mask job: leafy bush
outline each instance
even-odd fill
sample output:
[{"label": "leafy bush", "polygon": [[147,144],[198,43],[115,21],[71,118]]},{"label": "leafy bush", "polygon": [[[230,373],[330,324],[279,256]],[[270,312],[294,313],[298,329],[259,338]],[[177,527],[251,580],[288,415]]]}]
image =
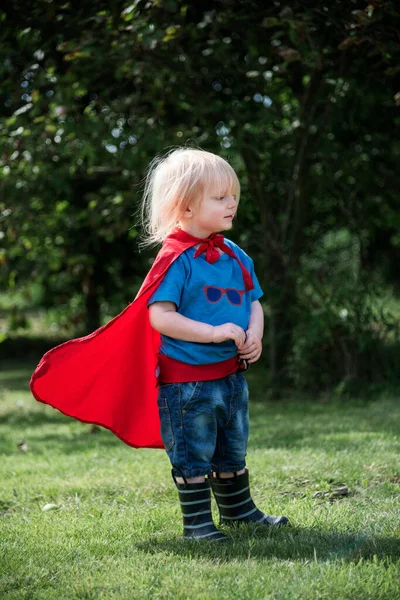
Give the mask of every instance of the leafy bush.
[{"label": "leafy bush", "polygon": [[312,254],[304,257],[298,281],[298,318],[293,337],[292,352],[289,359],[288,370],[291,379],[297,388],[318,389],[335,386],[338,393],[355,392],[360,385],[365,383],[394,382],[400,377],[400,328],[396,305],[391,299],[376,275],[373,281],[370,273],[366,279],[360,267],[358,237],[347,230],[341,230],[326,235]]}]

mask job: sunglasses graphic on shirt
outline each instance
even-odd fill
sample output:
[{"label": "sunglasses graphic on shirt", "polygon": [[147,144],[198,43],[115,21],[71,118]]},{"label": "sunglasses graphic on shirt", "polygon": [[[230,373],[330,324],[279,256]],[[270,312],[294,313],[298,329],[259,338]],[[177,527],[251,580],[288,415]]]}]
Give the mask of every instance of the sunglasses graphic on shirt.
[{"label": "sunglasses graphic on shirt", "polygon": [[239,306],[242,304],[242,297],[246,290],[239,290],[232,288],[221,288],[213,286],[206,286],[203,288],[207,299],[210,303],[218,303],[225,294],[227,298],[232,305]]}]

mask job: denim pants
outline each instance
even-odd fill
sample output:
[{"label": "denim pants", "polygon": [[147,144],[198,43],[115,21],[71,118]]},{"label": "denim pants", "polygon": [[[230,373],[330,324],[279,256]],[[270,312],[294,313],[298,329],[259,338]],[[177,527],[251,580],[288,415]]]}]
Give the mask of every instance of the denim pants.
[{"label": "denim pants", "polygon": [[245,460],[249,429],[248,402],[248,384],[242,373],[237,372],[221,379],[182,383],[159,383],[158,404],[161,426],[161,436],[171,463],[175,470],[176,475],[190,478],[200,476],[209,475],[211,471],[222,472],[232,472],[242,470],[245,466]]}]

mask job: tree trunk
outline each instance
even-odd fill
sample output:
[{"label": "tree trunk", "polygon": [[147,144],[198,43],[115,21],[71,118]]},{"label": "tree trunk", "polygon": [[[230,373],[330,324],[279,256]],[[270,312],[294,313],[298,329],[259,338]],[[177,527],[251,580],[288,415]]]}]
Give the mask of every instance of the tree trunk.
[{"label": "tree trunk", "polygon": [[296,289],[296,283],[295,278],[285,271],[281,262],[270,256],[268,272],[272,275],[266,285],[268,289],[268,299],[270,312],[268,338],[269,344],[269,355],[270,381],[272,387],[276,390],[284,383],[288,381],[287,361],[292,349],[293,339],[293,332],[295,325]]},{"label": "tree trunk", "polygon": [[[266,336],[268,340],[269,351],[264,357],[265,365],[269,370],[269,385],[273,390],[273,396],[279,396],[279,388],[287,377],[286,364],[291,348],[294,323],[293,318],[293,307],[296,302],[296,281],[292,274],[291,264],[287,264],[287,254],[281,244],[281,231],[278,227],[278,221],[279,209],[274,209],[279,203],[274,201],[264,188],[259,176],[261,170],[258,155],[249,143],[240,148],[247,172],[249,190],[258,207],[262,235],[260,237],[260,281],[270,308],[270,317],[267,323],[267,329]],[[292,261],[297,263],[298,257],[292,253]],[[299,245],[299,233],[296,231],[296,241]]]},{"label": "tree trunk", "polygon": [[270,384],[273,390],[273,395],[278,396],[283,383],[289,381],[287,363],[293,344],[293,333],[296,323],[297,274],[301,261],[301,257],[304,251],[304,233],[309,217],[309,196],[306,183],[308,179],[309,164],[307,159],[311,148],[310,130],[319,103],[317,93],[321,83],[322,72],[320,64],[313,74],[309,83],[299,96],[301,107],[299,113],[301,124],[296,131],[295,156],[287,188],[287,194],[284,200],[270,192],[265,174],[267,171],[260,158],[260,152],[254,147],[252,139],[240,138],[239,147],[247,172],[249,191],[258,207],[262,234],[260,240],[262,276],[261,280],[270,308],[270,317],[268,325]]},{"label": "tree trunk", "polygon": [[92,273],[87,273],[83,283],[83,289],[85,301],[85,329],[88,334],[99,328],[101,324],[100,305],[100,297],[95,278]]}]

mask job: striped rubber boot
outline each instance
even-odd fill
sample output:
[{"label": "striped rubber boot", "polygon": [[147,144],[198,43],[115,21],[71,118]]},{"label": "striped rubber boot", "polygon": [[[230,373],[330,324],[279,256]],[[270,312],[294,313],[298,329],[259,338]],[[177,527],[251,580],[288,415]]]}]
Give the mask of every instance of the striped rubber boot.
[{"label": "striped rubber boot", "polygon": [[211,485],[220,513],[220,524],[232,524],[240,522],[251,522],[263,524],[271,526],[280,526],[288,523],[289,519],[284,516],[274,516],[266,515],[256,507],[251,497],[250,490],[248,469],[244,473],[228,479],[218,478],[211,478]]},{"label": "striped rubber boot", "polygon": [[201,483],[177,483],[173,471],[172,474],[173,478],[178,491],[179,499],[183,516],[183,537],[186,539],[201,539],[213,541],[221,541],[229,539],[215,527],[212,517],[211,508],[211,500],[210,483],[208,479]]}]

